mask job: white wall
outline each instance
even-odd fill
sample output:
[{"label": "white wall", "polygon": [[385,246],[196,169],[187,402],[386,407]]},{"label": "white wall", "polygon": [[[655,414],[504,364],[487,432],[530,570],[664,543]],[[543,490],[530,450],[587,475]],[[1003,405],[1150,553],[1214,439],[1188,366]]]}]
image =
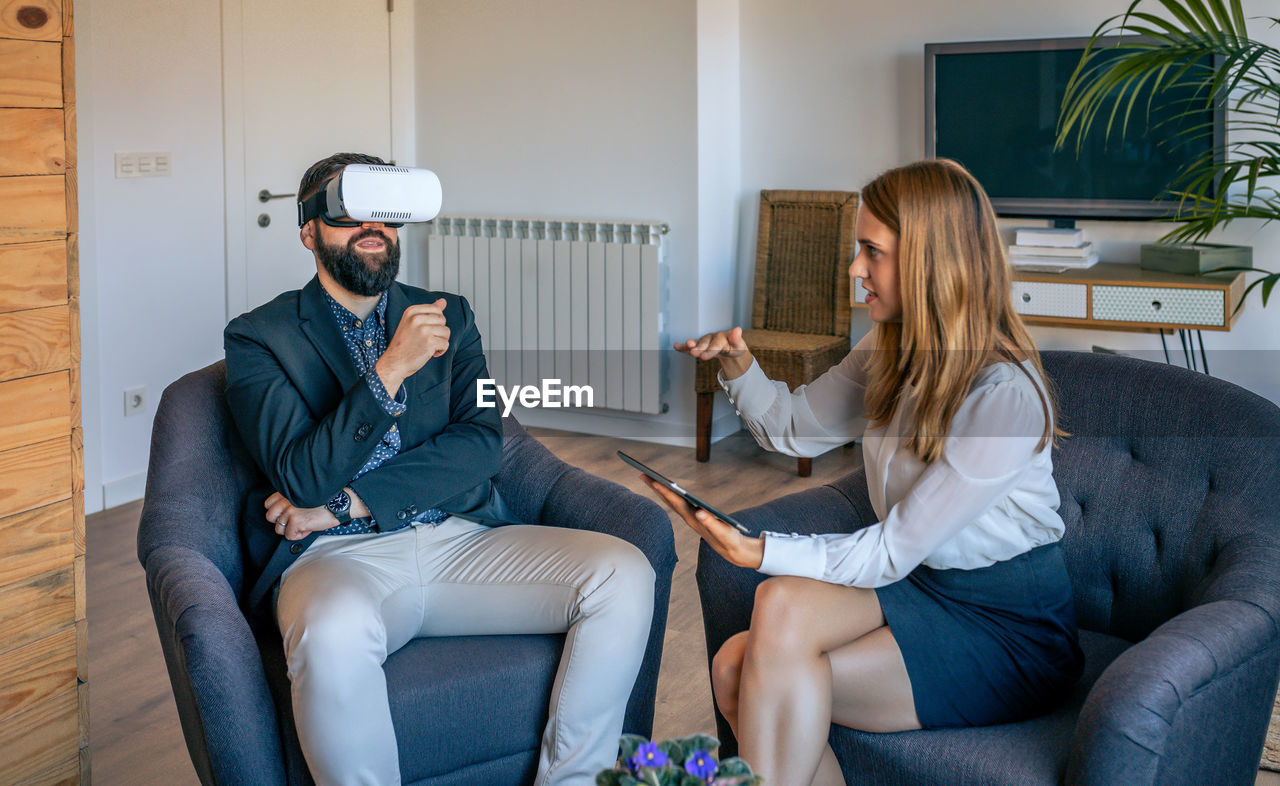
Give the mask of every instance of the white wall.
[{"label": "white wall", "polygon": [[[154,407],[164,387],[184,373],[219,359],[225,307],[221,90],[220,7],[218,0],[192,0],[158,13],[155,4],[136,0],[78,0],[77,10],[78,133],[81,237],[82,367],[87,512],[141,497]],[[115,179],[113,154],[118,151],[171,151],[173,176],[165,178]],[[146,413],[124,417],[123,390],[145,384],[150,397]]]},{"label": "white wall", "polygon": [[[655,220],[668,223],[669,334],[692,335],[699,327],[699,303],[705,268],[699,224],[700,165],[698,44],[704,30],[694,4],[683,0],[625,3],[590,0],[492,0],[482,3],[419,3],[417,7],[418,162],[438,171],[445,189],[444,213],[572,218]],[[610,416],[542,410],[521,415],[526,423],[668,440],[688,439],[693,432],[691,362],[672,362],[670,412],[661,416]],[[721,275],[732,269],[732,255],[722,248]],[[719,24],[732,19],[731,8],[717,14]],[[730,49],[737,33],[729,30]]]},{"label": "white wall", "polygon": [[[758,191],[763,188],[856,188],[879,171],[923,155],[923,44],[932,41],[1083,35],[1119,7],[1111,0],[1037,5],[1033,14],[1014,0],[903,0],[890,6],[843,0],[663,0],[648,4],[565,0],[437,3],[417,0],[413,24],[393,30],[393,45],[417,47],[412,76],[397,81],[416,104],[412,118],[396,121],[397,149],[442,174],[448,212],[668,221],[670,336],[679,338],[730,325],[749,313]],[[163,388],[180,375],[219,358],[225,311],[220,0],[193,0],[158,13],[142,0],[78,0],[77,48],[86,505],[90,512],[140,496],[154,406]],[[1280,302],[1263,311],[1255,294],[1233,332],[1204,334],[1214,373],[1280,402]],[[670,412],[658,418],[546,412],[545,425],[669,441],[690,441],[693,433],[691,362],[677,356],[671,364]],[[1043,348],[1086,348],[1095,343],[1159,357],[1159,338],[1148,334],[1037,328]],[[1083,223],[1108,259],[1134,261],[1138,244],[1161,234],[1147,223]],[[112,171],[115,151],[170,150],[174,164],[171,178],[116,180]],[[1219,239],[1253,244],[1259,264],[1274,267],[1280,254],[1280,229],[1242,225]],[[149,412],[125,419],[122,390],[139,385],[150,389]],[[736,417],[721,403],[715,433],[737,429]],[[1255,25],[1254,35],[1280,44],[1280,33]]]},{"label": "white wall", "polygon": [[[1118,0],[1081,0],[1075,3],[1023,3],[1016,0],[974,0],[959,5],[949,0],[902,0],[889,4],[832,0],[741,0],[742,120],[742,229],[739,246],[738,317],[748,315],[758,191],[764,188],[857,189],[881,170],[923,157],[923,45],[932,42],[1089,35],[1101,20],[1125,9]],[[1213,374],[1237,383],[1280,403],[1280,299],[1264,311],[1255,293],[1230,333],[1203,332]],[[1033,331],[1042,348],[1088,349],[1094,343],[1162,359],[1159,337],[1153,334],[1037,328]],[[1150,224],[1133,222],[1080,222],[1108,261],[1137,262],[1138,244],[1156,239],[1164,230]],[[1259,228],[1256,222],[1243,224],[1214,240],[1253,244],[1256,263],[1274,270],[1280,257],[1280,227]],[[1273,44],[1280,43],[1280,33],[1253,20],[1252,35]],[[855,311],[855,335],[869,328],[865,315]]]},{"label": "white wall", "polygon": [[699,280],[696,333],[720,329],[733,319],[734,312],[734,284],[736,277],[736,244],[738,233],[738,201],[741,190],[741,72],[739,0],[698,0],[697,102],[699,235],[698,240]]}]

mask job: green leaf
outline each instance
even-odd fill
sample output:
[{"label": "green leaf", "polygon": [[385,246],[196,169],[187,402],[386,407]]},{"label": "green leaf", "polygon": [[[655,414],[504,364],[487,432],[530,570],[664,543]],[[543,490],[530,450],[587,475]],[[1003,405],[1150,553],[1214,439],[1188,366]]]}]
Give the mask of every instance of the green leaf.
[{"label": "green leaf", "polygon": [[620,751],[619,761],[624,763],[634,755],[641,745],[647,744],[648,740],[643,736],[632,734],[624,734],[620,739],[619,745]]},{"label": "green leaf", "polygon": [[595,779],[596,786],[623,786],[622,778],[625,773],[620,772],[616,770],[608,770],[600,772]]},{"label": "green leaf", "polygon": [[687,753],[680,740],[669,739],[663,741],[658,744],[659,749],[668,756],[671,761],[679,766],[683,766]]},{"label": "green leaf", "polygon": [[1272,290],[1280,278],[1280,273],[1275,273],[1265,278],[1261,290],[1262,306],[1266,306]]},{"label": "green leaf", "polygon": [[749,764],[744,760],[738,757],[731,757],[720,762],[717,768],[715,777],[718,781],[722,776],[736,776],[745,775],[749,776],[754,774]]},{"label": "green leaf", "polygon": [[706,782],[702,779],[686,771],[679,771],[679,779],[676,786],[706,786]]},{"label": "green leaf", "polygon": [[683,738],[681,741],[688,753],[698,750],[702,750],[706,751],[713,756],[717,756],[720,745],[720,741],[716,738],[712,736],[704,734],[696,734]]}]

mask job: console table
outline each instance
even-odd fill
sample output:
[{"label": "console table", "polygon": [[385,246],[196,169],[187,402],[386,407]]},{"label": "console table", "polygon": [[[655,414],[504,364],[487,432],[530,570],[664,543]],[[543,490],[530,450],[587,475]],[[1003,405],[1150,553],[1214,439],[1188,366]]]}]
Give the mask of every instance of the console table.
[{"label": "console table", "polygon": [[[1190,366],[1194,367],[1194,357],[1190,350],[1190,331],[1212,330],[1229,331],[1238,316],[1234,309],[1244,291],[1245,278],[1243,273],[1202,276],[1182,275],[1142,269],[1134,264],[1099,263],[1093,267],[1056,273],[1029,272],[1015,269],[1012,293],[1015,308],[1028,324],[1064,327],[1151,332],[1159,332],[1164,343],[1165,330],[1178,332]],[[865,291],[857,280],[853,294],[855,307],[864,307]],[[1200,342],[1202,370],[1208,371],[1202,336]]]}]

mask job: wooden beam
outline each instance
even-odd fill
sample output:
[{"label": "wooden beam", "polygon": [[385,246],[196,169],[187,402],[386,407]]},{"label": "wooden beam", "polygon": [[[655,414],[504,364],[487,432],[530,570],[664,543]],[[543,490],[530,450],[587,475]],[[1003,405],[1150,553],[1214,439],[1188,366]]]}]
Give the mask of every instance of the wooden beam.
[{"label": "wooden beam", "polygon": [[51,41],[60,41],[64,35],[64,19],[59,0],[23,0],[10,2],[0,7],[0,38]]},{"label": "wooden beam", "polygon": [[77,427],[81,425],[81,380],[80,373],[81,361],[80,318],[79,297],[72,297],[68,303],[68,328],[70,345],[69,352],[69,382],[68,386],[69,406],[69,427]]},{"label": "wooden beam", "polygon": [[0,39],[0,107],[37,107],[56,108],[62,105],[63,90],[62,83],[62,42],[27,41]]},{"label": "wooden beam", "polygon": [[69,307],[65,305],[46,308],[0,314],[0,382],[13,379],[67,369],[71,361],[71,349]]},{"label": "wooden beam", "polygon": [[85,556],[86,551],[86,536],[85,529],[86,523],[84,493],[72,493],[71,501],[73,506],[73,544],[75,557]]},{"label": "wooden beam", "polygon": [[0,738],[6,742],[0,748],[0,783],[23,783],[27,782],[56,783],[75,778],[80,771],[79,750],[79,690],[74,684],[69,689],[15,717],[0,722]]},{"label": "wooden beam", "polygon": [[74,618],[76,622],[86,620],[87,616],[85,557],[76,557],[73,563],[73,573],[75,586],[74,591]]},{"label": "wooden beam", "polygon": [[76,644],[76,628],[71,627],[0,655],[0,722],[55,697],[77,683]]},{"label": "wooden beam", "polygon": [[75,57],[74,39],[69,36],[61,37],[62,47],[62,55],[61,62],[63,103],[64,107],[74,106],[76,102]]},{"label": "wooden beam", "polygon": [[71,274],[68,268],[71,258],[65,241],[48,241],[39,243],[14,244],[0,246],[0,313],[60,305],[67,303],[67,289]]},{"label": "wooden beam", "polygon": [[66,184],[64,174],[52,175],[38,175],[0,178],[0,243],[17,243],[47,240],[64,240],[68,231],[66,193]]},{"label": "wooden beam", "polygon": [[64,178],[64,186],[63,193],[65,222],[64,227],[67,234],[78,233],[78,172],[74,167],[65,169]]},{"label": "wooden beam", "polygon": [[0,567],[0,586],[15,584],[71,564],[76,557],[72,520],[75,513],[75,506],[72,500],[65,500],[33,510],[0,519],[0,536],[5,544],[5,558]]},{"label": "wooden beam", "polygon": [[62,109],[38,108],[0,108],[0,176],[39,174],[62,174],[66,171],[64,114]]},{"label": "wooden beam", "polygon": [[66,293],[69,298],[78,298],[80,278],[78,247],[79,233],[68,233],[65,243],[66,261],[65,265],[66,273]]},{"label": "wooden beam", "polygon": [[[6,632],[0,646],[5,652],[75,625],[74,568],[69,563],[58,569],[12,584],[0,587],[0,628]],[[8,747],[8,740],[0,748]],[[1,733],[0,739],[6,739]]]},{"label": "wooden beam", "polygon": [[55,439],[71,431],[70,373],[65,370],[0,383],[0,451]]},{"label": "wooden beam", "polygon": [[16,514],[71,498],[72,490],[72,440],[69,436],[0,452],[0,509]]},{"label": "wooden beam", "polygon": [[77,426],[71,429],[71,448],[70,461],[71,481],[70,485],[72,494],[84,492],[83,469],[83,429]]}]

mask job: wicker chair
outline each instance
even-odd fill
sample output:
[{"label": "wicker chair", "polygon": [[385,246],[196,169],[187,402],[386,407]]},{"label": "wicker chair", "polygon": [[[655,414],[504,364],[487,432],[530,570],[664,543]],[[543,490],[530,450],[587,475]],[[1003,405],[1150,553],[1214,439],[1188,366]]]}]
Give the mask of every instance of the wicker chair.
[{"label": "wicker chair", "polygon": [[[811,382],[848,354],[850,330],[850,284],[846,268],[854,252],[857,192],[766,190],[761,192],[751,326],[742,336],[765,373],[772,379],[785,381],[791,389]],[[719,361],[698,361],[695,382],[697,397],[696,459],[701,462],[709,461],[713,398],[718,386]],[[798,474],[806,478],[811,473],[811,458],[799,458]]]}]

